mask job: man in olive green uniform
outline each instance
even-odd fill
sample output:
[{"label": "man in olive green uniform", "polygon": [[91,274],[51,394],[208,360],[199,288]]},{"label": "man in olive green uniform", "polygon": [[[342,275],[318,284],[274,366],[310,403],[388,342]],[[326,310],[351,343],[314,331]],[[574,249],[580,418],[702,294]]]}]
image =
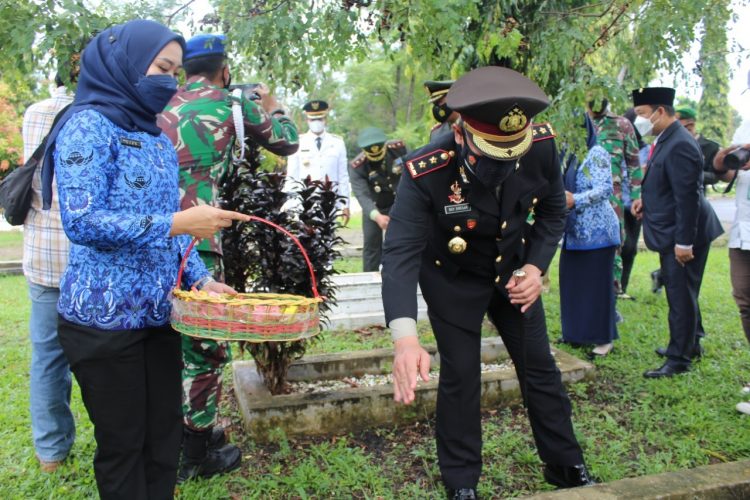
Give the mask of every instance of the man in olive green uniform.
[{"label": "man in olive green uniform", "polygon": [[[170,101],[158,119],[158,124],[176,147],[180,169],[181,209],[202,204],[218,205],[222,179],[228,170],[232,151],[239,129],[265,148],[279,155],[289,155],[297,150],[298,135],[296,127],[264,84],[252,89],[253,93],[230,93],[227,88],[231,79],[226,59],[224,35],[197,35],[188,41],[183,59],[187,80]],[[241,453],[236,446],[225,444],[223,429],[217,426],[218,409],[221,393],[221,377],[224,366],[232,360],[229,343],[183,336],[183,400],[184,430],[183,455],[177,481],[182,481],[198,476],[207,477],[239,467]],[[197,247],[202,258],[216,279],[223,279],[221,233],[216,233],[213,238],[201,241]]]},{"label": "man in olive green uniform", "polygon": [[404,143],[398,139],[389,141],[381,129],[371,127],[361,130],[358,139],[358,145],[363,151],[349,164],[349,175],[354,193],[363,210],[363,233],[364,237],[363,256],[363,268],[365,272],[378,271],[381,263],[383,234],[388,225],[390,209],[394,203],[396,190],[401,177],[402,167],[401,157],[407,153]]},{"label": "man in olive green uniform", "polygon": [[424,86],[429,96],[429,101],[432,105],[432,115],[437,122],[432,128],[430,132],[430,141],[434,140],[435,138],[444,133],[452,133],[451,125],[459,118],[459,114],[446,105],[446,96],[451,87],[454,82],[453,80],[433,80],[424,82]]},{"label": "man in olive green uniform", "polygon": [[694,108],[686,107],[681,107],[675,110],[677,117],[680,122],[696,140],[698,143],[704,158],[703,171],[703,187],[705,193],[709,185],[713,185],[719,180],[713,167],[713,161],[720,148],[719,144],[706,138],[701,134],[696,132],[697,113]]}]

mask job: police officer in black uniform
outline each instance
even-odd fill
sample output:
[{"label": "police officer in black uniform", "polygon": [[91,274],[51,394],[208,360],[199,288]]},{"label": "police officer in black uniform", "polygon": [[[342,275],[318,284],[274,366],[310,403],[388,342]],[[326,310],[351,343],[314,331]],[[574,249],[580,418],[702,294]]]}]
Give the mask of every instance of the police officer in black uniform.
[{"label": "police officer in black uniform", "polygon": [[387,228],[389,221],[389,213],[395,199],[395,195],[402,171],[402,156],[406,155],[407,151],[403,141],[397,140],[388,140],[384,132],[380,129],[373,127],[367,127],[360,132],[357,142],[362,151],[349,165],[349,175],[354,193],[363,210],[363,270],[367,272],[379,270],[382,258],[383,231]]},{"label": "police officer in black uniform", "polygon": [[[532,125],[531,118],[548,106],[548,99],[539,87],[517,72],[505,68],[487,67],[472,71],[454,83],[447,97],[447,105],[462,115],[452,135],[446,135],[407,156],[403,176],[385,240],[382,276],[385,313],[395,344],[393,375],[396,402],[412,403],[418,376],[427,381],[430,358],[416,338],[417,282],[421,287],[440,355],[440,378],[437,402],[436,430],[438,459],[443,481],[451,498],[476,499],[476,487],[481,471],[480,370],[480,329],[485,312],[498,329],[516,368],[539,454],[545,464],[544,478],[560,488],[592,484],[571,424],[571,406],[549,346],[541,297],[542,275],[551,262],[564,229],[565,196],[552,128],[548,124]],[[526,223],[531,212],[534,223]]]},{"label": "police officer in black uniform", "polygon": [[446,104],[446,96],[451,87],[454,82],[453,80],[431,80],[424,82],[424,86],[429,96],[429,101],[432,105],[432,114],[434,118],[438,123],[433,126],[430,132],[430,142],[434,141],[438,136],[444,133],[452,133],[451,125],[458,119],[459,115]]}]

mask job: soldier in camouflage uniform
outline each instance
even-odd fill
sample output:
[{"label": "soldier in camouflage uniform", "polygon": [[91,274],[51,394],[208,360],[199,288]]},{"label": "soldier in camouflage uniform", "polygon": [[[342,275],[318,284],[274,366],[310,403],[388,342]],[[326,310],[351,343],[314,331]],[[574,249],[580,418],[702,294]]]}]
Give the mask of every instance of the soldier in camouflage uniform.
[{"label": "soldier in camouflage uniform", "polygon": [[383,232],[387,228],[390,210],[394,203],[398,184],[401,178],[402,166],[401,157],[408,153],[402,140],[388,140],[383,131],[374,127],[369,127],[362,130],[358,137],[358,145],[363,151],[349,164],[349,175],[354,193],[362,208],[363,218],[363,272],[379,271],[382,257]]},{"label": "soldier in camouflage uniform", "polygon": [[[227,89],[231,79],[225,55],[223,35],[198,35],[187,42],[183,60],[187,81],[177,92],[158,119],[158,124],[176,146],[180,168],[181,209],[202,204],[218,205],[221,180],[228,170],[236,134],[232,111],[233,102],[239,101],[245,134],[270,151],[280,155],[289,155],[297,151],[298,135],[296,128],[264,84],[252,89],[255,94],[234,96]],[[224,444],[224,430],[216,426],[223,367],[232,359],[229,343],[183,336],[183,406],[185,433],[182,462],[178,477],[180,481],[199,476],[206,477],[239,467],[240,451],[234,446]],[[221,235],[217,232],[212,239],[201,241],[196,248],[217,281],[223,278]]]},{"label": "soldier in camouflage uniform", "polygon": [[[633,126],[627,118],[613,114],[608,109],[608,103],[606,99],[598,103],[589,102],[589,111],[596,127],[598,143],[609,152],[611,159],[611,166],[613,185],[614,189],[610,201],[618,217],[620,223],[621,241],[624,241],[624,216],[623,183],[628,183],[631,201],[640,199],[640,188],[643,177],[643,172],[640,165],[638,143]],[[621,283],[623,267],[620,247],[617,252],[615,259],[615,290],[618,295],[622,293]],[[623,167],[628,170],[623,176]]]}]

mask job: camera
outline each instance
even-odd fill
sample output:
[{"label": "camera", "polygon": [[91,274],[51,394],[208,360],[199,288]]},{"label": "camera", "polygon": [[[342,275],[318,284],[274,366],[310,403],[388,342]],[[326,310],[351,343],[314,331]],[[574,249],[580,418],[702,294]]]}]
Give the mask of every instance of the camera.
[{"label": "camera", "polygon": [[724,159],[723,164],[727,169],[734,170],[738,170],[750,160],[750,150],[746,149],[742,147],[738,147],[726,155]]},{"label": "camera", "polygon": [[260,83],[249,83],[245,84],[235,84],[227,86],[230,93],[236,89],[241,89],[244,97],[248,99],[256,101],[261,99],[260,95],[253,90],[259,86],[260,86]]}]

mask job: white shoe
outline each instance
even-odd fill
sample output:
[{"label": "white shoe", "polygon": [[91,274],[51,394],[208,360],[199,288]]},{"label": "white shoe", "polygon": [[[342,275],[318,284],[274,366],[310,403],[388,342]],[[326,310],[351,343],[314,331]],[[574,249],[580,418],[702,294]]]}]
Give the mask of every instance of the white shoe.
[{"label": "white shoe", "polygon": [[741,402],[736,405],[736,407],[737,411],[744,414],[750,415],[750,402]]},{"label": "white shoe", "polygon": [[741,393],[746,394],[750,394],[750,383],[748,383],[741,389]]}]

